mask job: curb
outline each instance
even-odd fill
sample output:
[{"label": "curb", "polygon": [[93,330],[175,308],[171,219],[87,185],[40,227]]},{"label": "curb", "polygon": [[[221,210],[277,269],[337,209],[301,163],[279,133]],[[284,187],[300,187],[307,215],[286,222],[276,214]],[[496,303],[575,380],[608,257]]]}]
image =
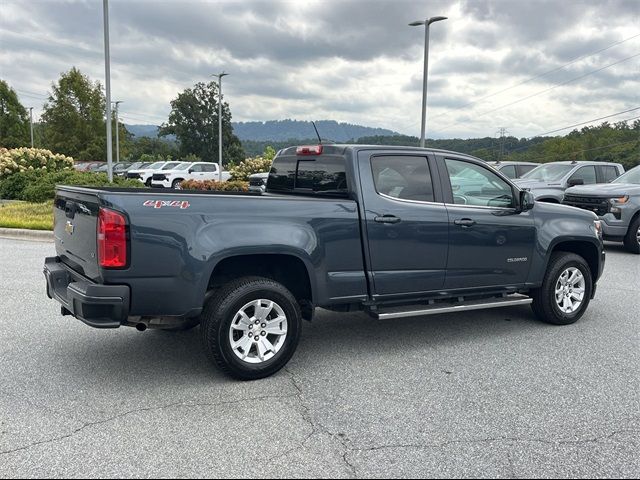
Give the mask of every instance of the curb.
[{"label": "curb", "polygon": [[54,238],[52,231],[34,230],[11,228],[0,228],[0,238],[5,238],[22,240],[46,242],[53,242]]}]

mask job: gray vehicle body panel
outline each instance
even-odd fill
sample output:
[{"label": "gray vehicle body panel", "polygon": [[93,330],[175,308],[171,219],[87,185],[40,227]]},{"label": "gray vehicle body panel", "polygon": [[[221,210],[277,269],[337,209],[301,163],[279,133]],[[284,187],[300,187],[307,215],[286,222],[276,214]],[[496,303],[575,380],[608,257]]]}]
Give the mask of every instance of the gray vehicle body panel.
[{"label": "gray vehicle body panel", "polygon": [[[595,280],[601,273],[603,262],[601,241],[594,232],[594,213],[569,207],[536,202],[532,210],[520,212],[513,208],[469,207],[454,205],[444,159],[453,158],[487,166],[481,160],[453,152],[405,147],[357,146],[333,146],[327,149],[344,158],[350,198],[323,198],[299,195],[256,194],[232,195],[146,189],[127,190],[60,187],[57,192],[56,223],[56,248],[61,261],[96,284],[129,286],[131,294],[129,313],[133,316],[194,316],[200,314],[214,268],[225,259],[248,255],[288,255],[300,260],[307,271],[312,292],[312,301],[315,306],[331,307],[343,304],[360,305],[391,301],[412,302],[425,298],[521,291],[541,285],[553,249],[561,242],[580,242],[598,253]],[[95,251],[95,221],[85,220],[85,227],[73,241],[64,235],[65,201],[80,203],[90,212],[77,215],[95,216],[100,205],[124,213],[129,222],[130,263],[125,269],[101,269],[87,258]],[[429,163],[434,184],[435,202],[402,201],[381,196],[374,187],[369,162],[372,155],[425,155]],[[478,223],[475,229],[462,231],[453,222],[460,217],[471,217]],[[397,214],[403,221],[393,225],[376,223],[376,215]],[[189,202],[188,208],[153,207],[154,202]],[[515,196],[520,193],[510,180],[498,173],[511,187]],[[292,154],[284,149],[279,155]]]}]

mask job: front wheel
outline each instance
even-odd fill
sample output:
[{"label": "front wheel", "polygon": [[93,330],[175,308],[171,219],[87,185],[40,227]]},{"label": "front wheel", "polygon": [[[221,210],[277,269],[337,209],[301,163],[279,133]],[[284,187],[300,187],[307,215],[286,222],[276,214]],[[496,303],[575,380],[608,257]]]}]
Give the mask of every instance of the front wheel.
[{"label": "front wheel", "polygon": [[633,222],[631,222],[629,229],[624,239],[624,245],[626,250],[632,253],[640,254],[640,215],[638,215]]},{"label": "front wheel", "polygon": [[182,189],[181,184],[184,181],[181,179],[177,179],[172,182],[172,189],[177,190]]},{"label": "front wheel", "polygon": [[532,308],[537,317],[544,322],[559,325],[566,325],[574,323],[580,319],[588,307],[592,295],[593,283],[590,269],[584,258],[576,254],[567,252],[556,252],[552,254],[542,286],[531,293],[533,299]]},{"label": "front wheel", "polygon": [[201,321],[202,343],[208,357],[226,373],[235,378],[242,380],[253,380],[270,376],[283,368],[293,355],[298,345],[302,323],[302,317],[300,308],[294,296],[282,285],[270,279],[259,277],[246,277],[232,281],[212,295],[207,302]]}]

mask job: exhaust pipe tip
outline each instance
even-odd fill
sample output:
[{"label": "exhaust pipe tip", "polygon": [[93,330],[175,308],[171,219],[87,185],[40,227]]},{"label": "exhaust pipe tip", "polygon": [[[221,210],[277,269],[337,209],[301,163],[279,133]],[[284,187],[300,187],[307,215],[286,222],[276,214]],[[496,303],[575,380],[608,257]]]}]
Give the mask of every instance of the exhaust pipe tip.
[{"label": "exhaust pipe tip", "polygon": [[138,323],[135,328],[140,332],[144,332],[147,328],[147,325],[143,323]]}]

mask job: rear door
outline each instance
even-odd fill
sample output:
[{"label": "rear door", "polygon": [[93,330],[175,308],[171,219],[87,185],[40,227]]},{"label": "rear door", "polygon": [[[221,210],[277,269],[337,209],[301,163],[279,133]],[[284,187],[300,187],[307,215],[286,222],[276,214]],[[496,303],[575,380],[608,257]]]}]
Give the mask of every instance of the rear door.
[{"label": "rear door", "polygon": [[202,166],[203,175],[203,179],[208,180],[217,180],[220,178],[219,177],[217,173],[217,164],[213,163],[203,163]]},{"label": "rear door", "polygon": [[379,297],[399,295],[413,295],[442,288],[444,282],[448,243],[448,220],[446,208],[441,200],[441,190],[434,170],[435,164],[432,155],[411,153],[374,153],[362,151],[357,154],[364,208],[363,212],[368,249],[370,274],[375,291],[374,296]]},{"label": "rear door", "polygon": [[54,203],[54,235],[56,252],[63,262],[79,273],[94,280],[100,278],[97,257],[97,221],[99,208],[97,195],[63,190],[58,190]]},{"label": "rear door", "polygon": [[437,165],[441,173],[443,190],[448,213],[449,233],[449,251],[444,288],[449,289],[461,289],[479,287],[515,285],[525,283],[528,275],[535,238],[535,230],[532,211],[517,213],[515,208],[518,190],[490,168],[477,161],[449,156],[439,156]]}]

